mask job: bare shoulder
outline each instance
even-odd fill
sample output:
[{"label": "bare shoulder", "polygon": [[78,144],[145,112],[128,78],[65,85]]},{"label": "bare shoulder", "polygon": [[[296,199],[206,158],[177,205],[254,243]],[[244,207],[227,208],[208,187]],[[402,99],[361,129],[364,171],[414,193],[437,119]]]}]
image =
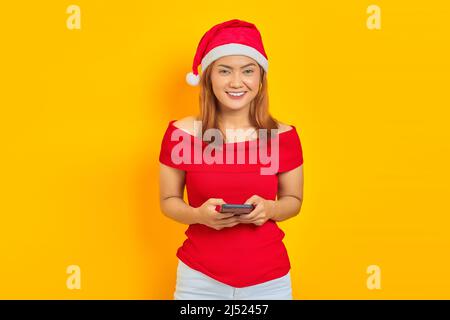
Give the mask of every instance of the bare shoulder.
[{"label": "bare shoulder", "polygon": [[186,117],[181,119],[174,122],[173,125],[187,132],[192,135],[194,135],[194,122],[199,119],[195,116],[188,116]]},{"label": "bare shoulder", "polygon": [[277,122],[279,126],[278,130],[279,128],[279,133],[282,133],[288,131],[292,129],[292,126],[288,125],[278,121],[279,122]]}]

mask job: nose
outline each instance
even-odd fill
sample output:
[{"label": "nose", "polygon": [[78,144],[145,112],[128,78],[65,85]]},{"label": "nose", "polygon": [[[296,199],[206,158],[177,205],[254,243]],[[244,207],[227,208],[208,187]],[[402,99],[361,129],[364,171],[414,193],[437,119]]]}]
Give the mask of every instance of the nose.
[{"label": "nose", "polygon": [[238,88],[242,87],[242,82],[239,73],[234,73],[231,79],[230,83],[230,87],[234,88]]}]

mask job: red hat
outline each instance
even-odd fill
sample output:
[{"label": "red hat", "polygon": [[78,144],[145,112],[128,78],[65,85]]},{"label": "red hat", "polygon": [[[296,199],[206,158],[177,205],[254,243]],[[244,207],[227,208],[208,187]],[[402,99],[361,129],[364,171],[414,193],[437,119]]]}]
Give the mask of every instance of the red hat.
[{"label": "red hat", "polygon": [[200,78],[197,67],[201,64],[202,73],[214,61],[224,56],[233,55],[244,55],[254,59],[267,73],[268,69],[268,59],[264,49],[260,33],[254,24],[237,19],[233,19],[216,25],[206,32],[201,39],[198,45],[194,59],[192,69],[186,76],[187,83],[193,86],[198,85]]}]

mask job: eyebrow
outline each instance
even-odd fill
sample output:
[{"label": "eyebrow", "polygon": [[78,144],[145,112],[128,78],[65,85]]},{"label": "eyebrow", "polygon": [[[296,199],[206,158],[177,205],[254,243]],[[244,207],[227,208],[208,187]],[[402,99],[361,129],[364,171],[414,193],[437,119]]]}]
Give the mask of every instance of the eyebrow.
[{"label": "eyebrow", "polygon": [[[254,63],[250,63],[246,65],[241,67],[241,69],[249,66],[256,66],[256,64]],[[232,67],[225,65],[221,64],[217,66],[221,66],[227,68],[232,69]]]}]

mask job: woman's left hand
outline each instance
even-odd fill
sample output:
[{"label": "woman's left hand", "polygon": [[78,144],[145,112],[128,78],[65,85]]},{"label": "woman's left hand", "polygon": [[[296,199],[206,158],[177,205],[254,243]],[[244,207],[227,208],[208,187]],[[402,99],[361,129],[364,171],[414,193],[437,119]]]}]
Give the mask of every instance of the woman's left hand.
[{"label": "woman's left hand", "polygon": [[247,214],[242,214],[238,216],[238,221],[241,223],[252,223],[258,226],[263,225],[267,220],[271,219],[274,215],[274,211],[275,201],[273,200],[267,200],[257,195],[254,195],[248,199],[244,204],[252,204],[256,206],[253,211]]}]

